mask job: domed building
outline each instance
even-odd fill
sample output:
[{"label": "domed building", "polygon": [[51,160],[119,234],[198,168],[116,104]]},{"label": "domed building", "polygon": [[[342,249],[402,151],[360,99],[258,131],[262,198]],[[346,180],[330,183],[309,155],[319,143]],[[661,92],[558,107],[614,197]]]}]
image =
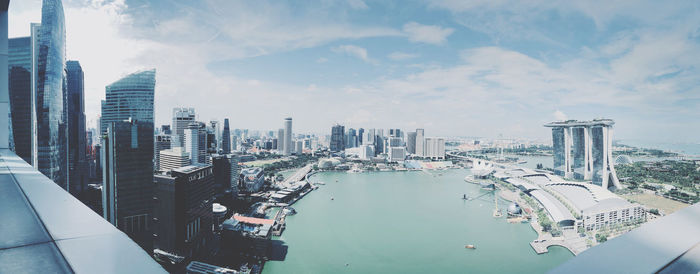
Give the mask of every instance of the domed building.
[{"label": "domed building", "polygon": [[518,215],[522,214],[522,210],[518,204],[514,202],[513,201],[508,207],[507,211],[508,215]]}]

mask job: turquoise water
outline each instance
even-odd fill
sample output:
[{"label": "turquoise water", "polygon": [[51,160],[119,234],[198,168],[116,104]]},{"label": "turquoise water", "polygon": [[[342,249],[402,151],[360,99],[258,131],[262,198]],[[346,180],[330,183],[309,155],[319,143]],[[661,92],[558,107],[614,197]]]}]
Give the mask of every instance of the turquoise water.
[{"label": "turquoise water", "polygon": [[[326,183],[294,205],[299,214],[287,217],[287,229],[280,238],[289,246],[286,261],[272,261],[265,264],[264,273],[399,273],[542,273],[574,256],[568,250],[553,246],[548,254],[536,255],[528,243],[537,236],[528,224],[509,224],[503,219],[495,219],[491,216],[494,205],[493,194],[488,194],[480,199],[469,201],[461,200],[462,195],[476,196],[486,192],[475,185],[464,183],[463,178],[469,174],[469,170],[451,170],[438,172],[380,172],[355,174],[339,173],[321,173],[312,177],[311,181],[322,181]],[[475,244],[476,250],[464,249],[465,244]],[[504,202],[500,202],[502,208],[508,205]]]}]

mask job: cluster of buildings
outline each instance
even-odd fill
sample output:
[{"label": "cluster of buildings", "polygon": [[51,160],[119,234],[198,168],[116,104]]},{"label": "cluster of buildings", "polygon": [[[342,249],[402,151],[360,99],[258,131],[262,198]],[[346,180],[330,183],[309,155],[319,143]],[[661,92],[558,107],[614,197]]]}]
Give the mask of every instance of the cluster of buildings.
[{"label": "cluster of buildings", "polygon": [[94,160],[94,151],[88,149],[92,144],[92,139],[87,135],[85,127],[83,71],[79,61],[66,60],[65,20],[61,0],[44,1],[40,23],[33,23],[28,26],[31,36],[11,38],[8,42],[8,74],[10,113],[10,148],[20,157],[67,191],[76,196],[88,188],[89,176],[96,176],[90,169],[90,159]]},{"label": "cluster of buildings", "polygon": [[376,157],[382,157],[391,162],[396,162],[403,161],[410,158],[429,159],[445,159],[445,138],[425,137],[424,129],[418,129],[414,132],[406,132],[399,129],[389,129],[386,136],[383,129],[370,129],[366,130],[362,128],[356,130],[352,128],[345,129],[344,125],[336,125],[332,127],[329,145],[329,150],[336,153],[343,152],[347,155],[354,155],[363,160],[371,160]]}]

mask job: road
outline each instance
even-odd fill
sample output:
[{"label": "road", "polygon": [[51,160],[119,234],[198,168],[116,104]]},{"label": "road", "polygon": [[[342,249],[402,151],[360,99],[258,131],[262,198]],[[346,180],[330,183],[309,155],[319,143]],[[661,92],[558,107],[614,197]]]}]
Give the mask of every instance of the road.
[{"label": "road", "polygon": [[279,183],[279,184],[282,188],[286,188],[291,187],[292,184],[299,181],[303,180],[307,174],[312,170],[313,164],[308,164],[302,168],[298,170],[292,175],[285,179],[283,182]]}]

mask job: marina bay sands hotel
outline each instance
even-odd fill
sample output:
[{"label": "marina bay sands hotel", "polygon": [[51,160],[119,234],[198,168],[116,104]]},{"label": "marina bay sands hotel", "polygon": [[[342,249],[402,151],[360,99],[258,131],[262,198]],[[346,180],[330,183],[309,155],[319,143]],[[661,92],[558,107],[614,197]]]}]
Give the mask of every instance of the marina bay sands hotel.
[{"label": "marina bay sands hotel", "polygon": [[543,125],[552,128],[553,143],[554,167],[555,174],[571,179],[588,180],[607,189],[612,187],[621,188],[614,167],[614,160],[612,156],[612,128],[614,121],[610,119],[596,119],[591,121],[581,121],[571,120],[559,122],[553,122]]}]

